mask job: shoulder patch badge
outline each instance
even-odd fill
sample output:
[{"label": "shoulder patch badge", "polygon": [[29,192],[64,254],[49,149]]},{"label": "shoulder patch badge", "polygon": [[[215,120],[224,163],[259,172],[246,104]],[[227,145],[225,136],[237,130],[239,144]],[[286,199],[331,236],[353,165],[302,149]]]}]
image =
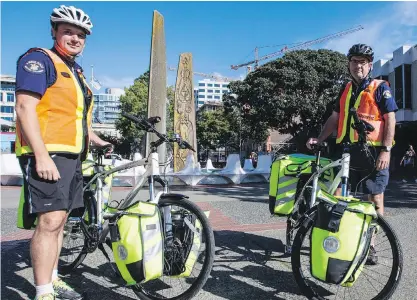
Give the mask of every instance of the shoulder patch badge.
[{"label": "shoulder patch badge", "polygon": [[392,98],[392,94],[391,93],[389,90],[385,90],[383,93],[383,97],[387,99]]},{"label": "shoulder patch badge", "polygon": [[24,66],[24,69],[29,72],[32,73],[38,74],[43,73],[45,72],[45,68],[43,64],[37,61],[31,60],[32,61],[27,61]]}]

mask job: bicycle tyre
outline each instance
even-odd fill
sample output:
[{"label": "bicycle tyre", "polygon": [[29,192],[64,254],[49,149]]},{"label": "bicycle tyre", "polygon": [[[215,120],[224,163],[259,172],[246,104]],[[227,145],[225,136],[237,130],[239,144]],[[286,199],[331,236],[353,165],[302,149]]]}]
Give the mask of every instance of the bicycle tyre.
[{"label": "bicycle tyre", "polygon": [[170,298],[161,298],[151,295],[145,291],[144,291],[140,284],[132,287],[135,294],[142,300],[157,300],[161,299],[184,300],[192,299],[202,288],[205,284],[211,272],[214,260],[215,252],[215,244],[213,231],[208,219],[202,210],[195,204],[188,200],[184,199],[165,198],[159,201],[159,207],[161,208],[165,206],[176,205],[184,208],[196,215],[202,226],[203,239],[205,235],[206,251],[206,255],[202,270],[197,278],[190,288],[180,295]]},{"label": "bicycle tyre", "polygon": [[[299,229],[294,240],[291,259],[292,270],[296,281],[302,292],[307,298],[319,300],[327,299],[316,293],[314,289],[307,283],[301,269],[301,254],[303,241],[313,225],[317,217],[317,207],[315,207],[308,212],[307,211],[308,216]],[[390,298],[397,288],[401,278],[403,266],[403,255],[400,243],[395,233],[387,222],[382,216],[378,215],[377,224],[379,226],[384,230],[392,248],[393,263],[390,275],[387,283],[384,287],[372,300],[385,300]],[[357,280],[361,280],[360,276]]]},{"label": "bicycle tyre", "polygon": [[292,246],[294,238],[294,231],[298,228],[293,226],[294,221],[296,225],[308,209],[309,204],[308,195],[310,195],[306,189],[303,194],[304,195],[300,195],[300,194],[309,177],[302,176],[297,183],[296,192],[294,197],[296,201],[292,213],[288,216],[286,224],[286,240],[285,251],[287,254],[291,253]]},{"label": "bicycle tyre", "polygon": [[[67,262],[69,263],[64,264],[62,260],[60,259],[58,265],[58,273],[64,275],[69,274],[75,269],[83,262],[85,258],[88,253],[87,248],[87,240],[85,239],[85,235],[83,234],[84,238],[84,242],[83,247],[79,253],[72,262]],[[86,212],[88,216],[88,220],[92,220],[93,216],[95,215],[96,205],[91,201],[95,201],[94,197],[89,197],[84,194],[84,208],[86,208]],[[61,249],[60,257],[64,254],[63,253]],[[80,231],[82,234],[82,231],[80,227]],[[63,245],[64,243],[65,240],[63,240]],[[65,239],[65,235],[64,238]]]}]

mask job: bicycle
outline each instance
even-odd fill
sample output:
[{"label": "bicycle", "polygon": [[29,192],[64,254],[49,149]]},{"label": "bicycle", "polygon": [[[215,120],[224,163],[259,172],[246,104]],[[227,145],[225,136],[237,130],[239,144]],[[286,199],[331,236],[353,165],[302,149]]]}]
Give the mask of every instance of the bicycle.
[{"label": "bicycle", "polygon": [[[149,187],[149,198],[146,202],[156,204],[160,212],[163,231],[163,275],[159,279],[143,282],[129,286],[140,299],[150,300],[161,299],[191,299],[199,292],[206,282],[213,266],[215,246],[213,231],[206,215],[198,206],[188,200],[188,196],[180,194],[169,193],[167,181],[160,176],[157,148],[164,143],[177,143],[181,148],[195,151],[189,144],[178,136],[170,138],[156,130],[154,125],[160,121],[160,117],[152,117],[147,120],[125,113],[121,114],[130,120],[139,128],[157,135],[158,140],[150,144],[151,151],[147,159],[142,159],[111,168],[107,168],[101,163],[107,149],[98,147],[95,151],[96,161],[93,174],[87,179],[83,188],[85,209],[71,212],[64,229],[64,243],[69,242],[69,247],[63,247],[60,257],[59,272],[63,274],[68,274],[80,265],[84,260],[87,254],[94,252],[98,247],[111,264],[110,258],[105,249],[104,244],[112,249],[112,242],[117,236],[115,225],[118,219],[127,214],[126,210],[139,201],[135,199],[147,179]],[[117,172],[133,168],[138,166],[145,166],[145,173],[124,199],[120,201],[110,200],[108,204],[103,203],[103,181]],[[163,190],[155,194],[155,182],[162,186]],[[187,258],[192,253],[195,257],[195,261],[192,266]],[[79,246],[70,245],[77,240],[81,241]],[[110,264],[114,272],[119,275],[121,274]],[[197,245],[194,241],[201,235]],[[188,274],[183,278],[178,274]]]},{"label": "bicycle", "polygon": [[[311,241],[312,229],[318,217],[318,204],[327,202],[326,197],[318,197],[318,184],[320,176],[332,168],[342,167],[326,192],[332,196],[341,182],[342,197],[350,197],[349,193],[348,184],[350,161],[350,150],[352,145],[345,143],[342,158],[322,167],[320,165],[320,158],[323,147],[327,147],[326,142],[316,146],[316,160],[311,162],[312,172],[311,177],[301,182],[297,189],[294,209],[287,219],[287,227],[285,252],[291,254],[292,269],[295,279],[303,294],[310,299],[325,299],[336,298],[342,295],[354,299],[363,299],[368,296],[372,299],[389,299],[397,288],[401,278],[403,262],[403,257],[401,246],[395,233],[384,217],[378,214],[372,226],[374,227],[373,240],[379,243],[374,245],[376,249],[383,248],[382,244],[389,243],[390,249],[380,249],[378,257],[384,262],[379,262],[377,266],[368,267],[366,264],[357,282],[351,287],[327,283],[317,279],[312,275],[310,267]],[[350,110],[354,121],[352,125],[357,132],[359,137],[358,145],[369,152],[366,139],[366,133],[374,130],[373,126],[365,121],[359,120],[355,108]],[[386,282],[382,283],[377,280],[382,276],[386,278]],[[303,269],[303,263],[307,257],[307,267]],[[392,258],[392,264],[386,265],[388,258]],[[371,288],[364,287],[365,283],[370,283]],[[388,275],[382,273],[386,268]],[[295,238],[292,237],[297,230]],[[386,241],[381,242],[385,237]]]}]

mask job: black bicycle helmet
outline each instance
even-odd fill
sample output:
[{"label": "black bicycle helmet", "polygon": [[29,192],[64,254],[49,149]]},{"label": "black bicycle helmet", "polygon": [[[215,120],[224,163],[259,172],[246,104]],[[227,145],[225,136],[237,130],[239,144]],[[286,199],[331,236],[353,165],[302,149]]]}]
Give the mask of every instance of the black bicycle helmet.
[{"label": "black bicycle helmet", "polygon": [[349,60],[350,60],[352,56],[361,56],[365,57],[371,61],[369,62],[372,62],[374,58],[374,53],[371,47],[365,44],[354,44],[349,50],[347,56]]}]

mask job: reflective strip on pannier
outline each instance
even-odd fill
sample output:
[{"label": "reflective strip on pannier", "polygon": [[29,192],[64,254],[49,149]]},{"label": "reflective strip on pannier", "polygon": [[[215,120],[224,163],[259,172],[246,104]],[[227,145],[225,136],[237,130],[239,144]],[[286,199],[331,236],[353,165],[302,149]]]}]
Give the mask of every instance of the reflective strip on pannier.
[{"label": "reflective strip on pannier", "polygon": [[161,217],[159,209],[154,203],[139,202],[126,210],[128,214],[123,216],[117,221],[117,225],[112,225],[111,231],[112,247],[116,264],[123,278],[129,286],[161,277],[163,273],[164,260],[163,253],[163,233],[161,223]]},{"label": "reflective strip on pannier", "polygon": [[[312,171],[311,164],[317,158],[314,156],[310,156],[302,154],[292,154],[290,155],[282,156],[272,163],[271,170],[269,192],[269,208],[271,214],[282,215],[288,215],[292,213],[294,207],[295,197],[297,190],[297,186],[300,174],[311,174]],[[326,171],[320,179],[319,183],[319,187],[327,191],[334,177],[334,173],[332,169]],[[325,158],[321,158],[320,163],[322,167],[331,163],[331,160]]]},{"label": "reflective strip on pannier", "polygon": [[359,199],[351,198],[334,197],[323,191],[319,191],[318,198],[322,200],[317,206],[317,220],[313,226],[310,240],[311,244],[310,264],[312,276],[322,281],[329,283],[350,286],[354,283],[360,274],[368,254],[371,240],[375,227],[373,220],[377,219],[377,215],[373,203],[361,201]]}]

